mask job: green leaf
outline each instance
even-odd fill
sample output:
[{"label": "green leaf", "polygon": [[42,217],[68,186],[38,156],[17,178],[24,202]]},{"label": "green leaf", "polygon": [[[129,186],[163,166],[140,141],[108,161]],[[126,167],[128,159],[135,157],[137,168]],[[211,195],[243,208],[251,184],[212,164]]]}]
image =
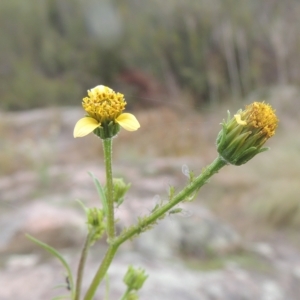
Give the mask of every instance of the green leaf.
[{"label": "green leaf", "polygon": [[102,203],[104,214],[106,217],[108,210],[106,196],[104,190],[99,181],[94,175],[92,172],[88,172],[88,173],[92,178],[96,187],[98,194],[99,197]]},{"label": "green leaf", "polygon": [[67,273],[68,279],[69,277],[70,287],[71,291],[72,299],[74,298],[74,283],[71,270],[67,262],[66,261],[58,251],[52,247],[44,243],[28,234],[26,234],[26,237],[38,245],[43,248],[50,253],[60,260],[60,261],[65,268]]}]

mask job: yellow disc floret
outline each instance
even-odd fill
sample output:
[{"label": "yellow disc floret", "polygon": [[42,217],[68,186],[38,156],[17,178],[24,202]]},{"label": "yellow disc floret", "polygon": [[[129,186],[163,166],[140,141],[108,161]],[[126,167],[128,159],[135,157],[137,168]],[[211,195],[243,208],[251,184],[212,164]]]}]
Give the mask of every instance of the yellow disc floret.
[{"label": "yellow disc floret", "polygon": [[[239,124],[247,126],[256,132],[260,132],[266,139],[268,139],[273,136],[278,125],[278,120],[273,109],[270,105],[263,102],[255,102],[245,107],[247,108],[239,114],[234,116]],[[244,121],[238,121],[242,119]]]},{"label": "yellow disc floret", "polygon": [[118,116],[120,116],[122,112],[125,108],[126,104],[123,94],[114,92],[113,90],[103,85],[100,85],[88,91],[88,96],[83,99],[82,105],[84,109],[88,114],[88,115],[96,120],[100,123],[104,123],[116,120]]}]

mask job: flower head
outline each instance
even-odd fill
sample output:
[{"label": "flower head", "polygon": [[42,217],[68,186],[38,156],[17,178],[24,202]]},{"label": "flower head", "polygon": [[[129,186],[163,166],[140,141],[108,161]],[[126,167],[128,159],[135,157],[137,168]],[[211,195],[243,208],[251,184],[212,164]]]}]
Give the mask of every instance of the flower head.
[{"label": "flower head", "polygon": [[113,90],[103,85],[100,85],[88,91],[88,96],[83,99],[82,105],[87,114],[84,118],[80,119],[76,124],[74,130],[74,137],[82,137],[92,132],[92,131],[102,139],[110,138],[117,134],[120,129],[120,126],[129,131],[136,131],[140,126],[135,116],[129,113],[122,113],[126,106],[126,102],[123,94],[114,92]]},{"label": "flower head", "polygon": [[270,105],[263,102],[255,102],[247,106],[245,110],[240,110],[230,120],[230,114],[228,114],[228,121],[222,123],[223,128],[220,132],[217,139],[217,148],[219,153],[226,162],[236,165],[240,165],[245,163],[259,153],[268,150],[268,148],[262,148],[266,141],[275,134],[275,131],[278,125],[278,119],[274,111]]}]

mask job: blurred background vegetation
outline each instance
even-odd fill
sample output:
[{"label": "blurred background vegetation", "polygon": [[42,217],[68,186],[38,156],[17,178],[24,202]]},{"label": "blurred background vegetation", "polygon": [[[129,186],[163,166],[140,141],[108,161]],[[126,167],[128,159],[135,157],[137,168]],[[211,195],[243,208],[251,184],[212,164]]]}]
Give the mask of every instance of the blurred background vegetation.
[{"label": "blurred background vegetation", "polygon": [[0,99],[0,109],[9,110],[18,110],[57,105],[76,105],[89,88],[99,84],[109,85],[124,92],[129,91],[133,99],[147,98],[159,93],[171,98],[176,92],[188,95],[192,105],[197,107],[203,103],[216,103],[230,99],[241,99],[253,91],[261,91],[272,85],[300,85],[300,36],[298,30],[300,26],[300,5],[298,0],[239,0],[177,0],[153,1],[93,0],[1,0],[0,5]]}]

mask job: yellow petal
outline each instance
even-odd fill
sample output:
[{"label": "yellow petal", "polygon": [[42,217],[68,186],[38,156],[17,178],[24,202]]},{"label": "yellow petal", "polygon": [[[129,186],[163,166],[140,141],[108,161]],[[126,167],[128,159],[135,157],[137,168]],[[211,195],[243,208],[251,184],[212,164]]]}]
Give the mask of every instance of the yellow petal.
[{"label": "yellow petal", "polygon": [[126,130],[129,131],[133,131],[137,130],[140,126],[140,125],[138,121],[134,115],[129,113],[123,113],[115,120],[118,124]]},{"label": "yellow petal", "polygon": [[73,134],[75,139],[77,137],[82,137],[87,135],[92,132],[95,128],[97,128],[100,124],[98,121],[93,118],[89,117],[85,117],[81,119],[76,123]]},{"label": "yellow petal", "polygon": [[241,115],[239,114],[234,115],[235,118],[237,123],[240,125],[247,125],[247,122],[242,120],[241,119]]}]

